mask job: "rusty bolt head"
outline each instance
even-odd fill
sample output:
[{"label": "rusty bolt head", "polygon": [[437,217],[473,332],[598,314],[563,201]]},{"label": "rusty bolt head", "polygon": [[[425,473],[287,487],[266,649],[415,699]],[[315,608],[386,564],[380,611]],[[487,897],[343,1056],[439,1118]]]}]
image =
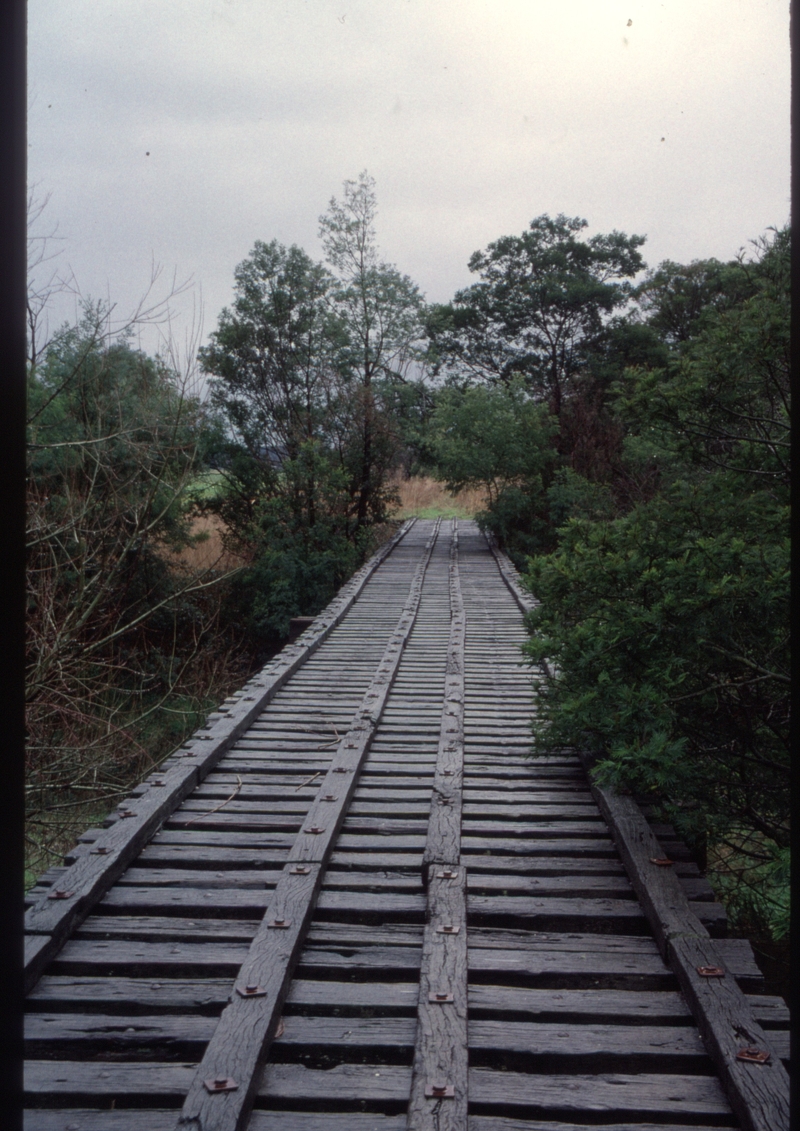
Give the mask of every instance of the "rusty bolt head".
[{"label": "rusty bolt head", "polygon": [[449,924],[445,924],[437,928],[437,933],[452,935],[458,934],[461,926]]},{"label": "rusty bolt head", "polygon": [[717,966],[697,966],[697,971],[700,976],[708,978],[715,977],[724,977],[725,973],[724,968]]},{"label": "rusty bolt head", "polygon": [[675,863],[671,859],[664,857],[666,858],[650,858],[650,862],[655,865],[664,867],[671,866]]},{"label": "rusty bolt head", "polygon": [[736,1055],[736,1059],[749,1062],[762,1064],[767,1062],[770,1058],[770,1053],[766,1050],[762,1050],[755,1047],[746,1047],[737,1051]]},{"label": "rusty bolt head", "polygon": [[250,983],[243,987],[237,987],[237,993],[244,998],[249,998],[262,997],[266,996],[266,989],[255,983]]},{"label": "rusty bolt head", "polygon": [[238,1083],[233,1079],[229,1077],[218,1077],[213,1079],[208,1079],[204,1081],[204,1085],[209,1093],[218,1093],[232,1091],[238,1089]]},{"label": "rusty bolt head", "polygon": [[294,865],[290,870],[290,874],[297,875],[308,875],[311,870],[309,866],[305,865]]},{"label": "rusty bolt head", "polygon": [[311,834],[316,835],[321,834],[325,832],[325,828],[318,826],[310,826],[306,831]]},{"label": "rusty bolt head", "polygon": [[454,1098],[454,1087],[445,1083],[436,1082],[425,1087],[425,1093],[426,1097],[435,1098]]},{"label": "rusty bolt head", "polygon": [[48,895],[48,899],[55,900],[62,900],[67,899],[74,895],[74,891],[70,890],[57,889],[52,891]]}]

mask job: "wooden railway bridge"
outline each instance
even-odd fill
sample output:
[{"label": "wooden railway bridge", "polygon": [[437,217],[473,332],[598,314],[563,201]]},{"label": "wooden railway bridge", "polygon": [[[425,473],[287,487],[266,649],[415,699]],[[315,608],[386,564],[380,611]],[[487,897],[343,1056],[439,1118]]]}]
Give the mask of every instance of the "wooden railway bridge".
[{"label": "wooden railway bridge", "polygon": [[788,1118],[788,1015],[782,999],[760,994],[761,977],[747,941],[725,938],[725,913],[670,828],[650,826],[634,800],[591,788],[579,756],[568,751],[531,761],[529,751],[536,673],[520,663],[525,597],[510,565],[469,522],[410,522],[351,581],[327,609],[154,773],[30,893],[27,920],[27,1131],[401,1131],[569,1131],[588,1126],[632,1131],[722,1127],[787,1131]]}]

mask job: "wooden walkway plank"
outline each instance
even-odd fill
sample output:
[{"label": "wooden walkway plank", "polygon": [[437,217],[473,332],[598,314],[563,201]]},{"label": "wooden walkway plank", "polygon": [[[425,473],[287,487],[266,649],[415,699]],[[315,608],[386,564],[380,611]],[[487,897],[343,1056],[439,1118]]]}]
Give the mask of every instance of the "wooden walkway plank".
[{"label": "wooden walkway plank", "polygon": [[427,822],[426,843],[422,861],[423,886],[427,883],[429,874],[437,864],[457,867],[460,863],[464,765],[464,654],[466,623],[459,577],[457,525],[455,521],[451,539],[448,578],[450,623],[442,706],[432,795]]},{"label": "wooden walkway plank", "polygon": [[459,1131],[466,1126],[468,1106],[467,962],[466,870],[461,866],[461,830],[464,764],[464,653],[466,623],[459,578],[457,522],[453,521],[448,576],[450,626],[436,764],[420,877],[427,892],[426,926],[423,938],[414,1058],[408,1113],[408,1131]]},{"label": "wooden walkway plank", "polygon": [[421,953],[413,1071],[408,1109],[408,1131],[457,1131],[465,1126],[468,1104],[467,973],[466,876],[464,867],[431,865],[427,888],[428,915]]}]

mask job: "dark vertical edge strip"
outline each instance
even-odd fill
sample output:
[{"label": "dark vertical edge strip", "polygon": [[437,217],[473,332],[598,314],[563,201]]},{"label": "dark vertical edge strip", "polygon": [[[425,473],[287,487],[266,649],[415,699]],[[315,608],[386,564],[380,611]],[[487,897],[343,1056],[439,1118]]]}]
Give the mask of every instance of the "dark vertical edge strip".
[{"label": "dark vertical edge strip", "polygon": [[[181,1130],[192,1126],[203,1131],[240,1131],[246,1124],[295,968],[309,928],[327,865],[395,677],[418,611],[424,578],[440,528],[438,520],[412,578],[406,604],[349,730],[340,743],[319,792],[320,800],[329,789],[336,790],[336,802],[315,802],[307,814],[269,904],[238,975],[231,1001],[223,1012],[193,1078],[177,1124]],[[208,1081],[235,1081],[235,1089],[210,1092]]]},{"label": "dark vertical edge strip", "polygon": [[346,615],[373,574],[414,524],[412,519],[359,570],[296,643],[289,645],[243,687],[236,703],[208,729],[199,731],[185,744],[188,748],[172,756],[160,773],[152,776],[164,784],[150,787],[145,795],[130,803],[132,816],[109,827],[94,843],[91,853],[82,854],[61,876],[56,889],[70,894],[61,899],[51,899],[55,887],[29,908],[25,916],[25,934],[49,937],[46,944],[29,943],[26,950],[25,993],[29,992],[68,937],[115,882],[129,864],[198,783],[204,779],[230,747],[243,734],[290,677],[304,664]]},{"label": "dark vertical edge strip", "polygon": [[0,82],[3,126],[0,143],[3,170],[2,259],[0,317],[2,352],[2,460],[0,464],[0,497],[3,507],[3,583],[0,619],[3,740],[2,838],[3,880],[3,930],[0,948],[0,1000],[3,1004],[3,1023],[0,1041],[0,1088],[4,1125],[12,1131],[22,1125],[22,1008],[24,865],[24,802],[25,540],[26,321],[26,95],[26,0],[7,0],[0,8]]}]

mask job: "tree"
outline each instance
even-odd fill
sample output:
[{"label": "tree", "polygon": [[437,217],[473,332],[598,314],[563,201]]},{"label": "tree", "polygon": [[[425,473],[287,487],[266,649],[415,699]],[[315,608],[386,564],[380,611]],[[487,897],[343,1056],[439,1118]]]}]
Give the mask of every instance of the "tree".
[{"label": "tree", "polygon": [[349,393],[335,364],[338,329],[325,301],[334,279],[295,245],[288,250],[275,241],[268,244],[259,241],[235,273],[236,293],[232,309],[222,310],[217,330],[210,335],[210,345],[198,351],[202,367],[210,376],[210,402],[220,421],[214,449],[228,488],[219,501],[227,527],[244,542],[257,499],[283,495],[288,509],[303,514],[308,527],[314,527],[319,515],[319,492],[324,489],[317,476],[331,462],[344,466],[351,412]]},{"label": "tree", "polygon": [[787,928],[786,865],[789,844],[788,463],[789,383],[789,238],[784,230],[757,244],[753,260],[729,266],[730,289],[694,313],[689,336],[674,335],[673,351],[665,368],[628,370],[616,389],[616,408],[627,429],[624,459],[633,472],[644,462],[657,470],[652,492],[615,515],[574,517],[560,528],[558,550],[529,562],[529,582],[541,605],[530,615],[530,657],[552,661],[552,673],[541,687],[536,728],[536,747],[550,751],[554,744],[589,745],[601,756],[597,772],[603,780],[647,793],[662,804],[684,834],[708,846],[721,884],[733,884],[732,904],[754,908],[779,933]]},{"label": "tree", "polygon": [[354,486],[356,524],[360,528],[385,516],[385,477],[396,455],[397,439],[381,397],[380,382],[402,382],[419,352],[416,347],[422,336],[423,300],[415,284],[391,265],[379,260],[374,226],[377,210],[374,179],[364,170],[357,181],[345,181],[342,201],[332,198],[327,213],[320,217],[320,233],[327,260],[336,274],[336,283],[331,292],[331,305],[341,333],[337,356],[338,369],[351,388],[357,415],[351,461]]},{"label": "tree", "polygon": [[588,222],[559,214],[554,220],[545,214],[536,218],[521,236],[504,236],[470,258],[469,267],[482,280],[457,294],[450,306],[433,310],[427,328],[436,360],[456,379],[508,382],[514,373],[523,373],[533,396],[546,401],[557,416],[603,331],[604,319],[626,302],[632,293],[629,281],[644,265],[638,250],[645,238],[614,232],[585,239],[579,237]]},{"label": "tree", "polygon": [[648,323],[668,345],[680,347],[696,335],[705,319],[714,312],[734,305],[748,294],[750,289],[746,274],[739,269],[743,264],[736,262],[724,264],[715,259],[693,261],[686,266],[667,260],[662,262],[655,271],[648,272],[644,280],[635,290],[635,298]]},{"label": "tree", "polygon": [[438,477],[446,480],[449,491],[457,491],[466,487],[482,488],[486,493],[487,507],[477,518],[483,527],[490,530],[522,563],[525,554],[540,553],[552,547],[547,502],[547,489],[552,481],[556,453],[552,443],[558,425],[546,406],[536,402],[525,389],[524,379],[518,375],[506,384],[495,386],[474,386],[463,390],[447,389],[442,392],[430,423],[430,443]]},{"label": "tree", "polygon": [[346,181],[343,202],[333,201],[319,225],[329,267],[313,262],[302,249],[259,242],[236,271],[236,294],[231,308],[223,311],[209,345],[200,351],[201,364],[210,377],[210,400],[216,414],[216,438],[210,446],[222,487],[208,504],[223,518],[230,542],[250,557],[251,565],[237,578],[231,598],[238,617],[260,648],[270,647],[286,633],[291,616],[319,612],[371,545],[370,528],[384,519],[390,495],[387,478],[397,454],[401,416],[414,417],[415,382],[406,380],[420,326],[421,297],[412,282],[378,258],[374,226],[376,212],[374,182],[365,172],[357,183]]},{"label": "tree", "polygon": [[204,371],[211,375],[211,404],[222,411],[238,439],[253,457],[273,466],[278,458],[296,458],[302,444],[330,434],[327,415],[338,393],[332,370],[333,330],[325,301],[333,281],[328,272],[295,246],[287,249],[274,240],[269,245],[258,240],[246,260],[235,269],[236,294],[232,308],[221,311],[217,330],[210,335],[210,345],[198,351]]},{"label": "tree", "polygon": [[201,404],[187,393],[184,380],[162,359],[149,357],[131,345],[131,333],[115,333],[106,306],[86,302],[80,324],[62,329],[43,344],[31,338],[28,377],[27,652],[26,660],[27,806],[33,847],[73,834],[68,812],[87,801],[115,794],[178,742],[231,673],[225,646],[218,644],[197,660],[218,615],[217,591],[224,577],[221,571],[196,572],[180,565],[176,552],[192,543],[187,490],[198,469],[198,436],[204,420]]}]

